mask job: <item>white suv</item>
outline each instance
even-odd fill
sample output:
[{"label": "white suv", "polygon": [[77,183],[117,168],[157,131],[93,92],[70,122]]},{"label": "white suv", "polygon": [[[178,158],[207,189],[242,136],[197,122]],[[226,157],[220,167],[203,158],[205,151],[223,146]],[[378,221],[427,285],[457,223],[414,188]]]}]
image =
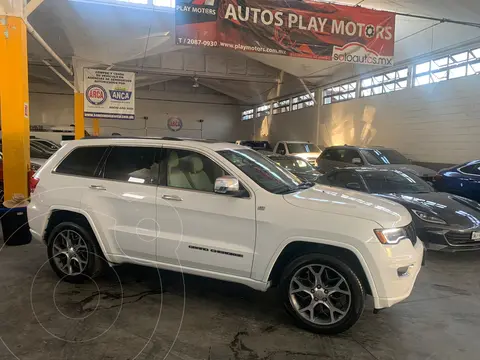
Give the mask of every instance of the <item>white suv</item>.
[{"label": "white suv", "polygon": [[318,333],[338,333],[351,327],[362,314],[366,294],[372,295],[375,309],[389,307],[409,296],[420,269],[423,257],[423,245],[416,237],[409,212],[399,204],[357,192],[301,182],[298,178],[255,151],[235,144],[176,139],[128,138],[100,138],[74,141],[62,147],[37,173],[31,182],[32,200],[28,209],[29,222],[33,236],[46,244],[52,268],[61,277],[68,281],[76,282],[99,274],[103,264],[134,263],[240,283],[261,291],[278,285],[280,296],[288,311],[301,326]]}]

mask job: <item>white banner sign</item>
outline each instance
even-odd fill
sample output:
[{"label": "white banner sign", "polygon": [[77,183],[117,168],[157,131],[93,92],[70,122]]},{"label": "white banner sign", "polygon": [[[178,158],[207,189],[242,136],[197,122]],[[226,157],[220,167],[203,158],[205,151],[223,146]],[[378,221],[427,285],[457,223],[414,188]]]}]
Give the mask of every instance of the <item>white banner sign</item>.
[{"label": "white banner sign", "polygon": [[135,120],[135,73],[102,70],[96,69],[84,69],[84,117],[89,118],[124,120]]}]

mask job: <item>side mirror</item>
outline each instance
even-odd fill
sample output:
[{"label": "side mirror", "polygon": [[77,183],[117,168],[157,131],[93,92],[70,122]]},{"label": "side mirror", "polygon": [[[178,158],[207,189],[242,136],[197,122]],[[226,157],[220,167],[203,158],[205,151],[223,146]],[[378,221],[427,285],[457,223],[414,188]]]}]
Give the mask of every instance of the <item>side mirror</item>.
[{"label": "side mirror", "polygon": [[353,190],[360,191],[361,189],[361,187],[359,183],[348,183],[346,186],[346,188]]},{"label": "side mirror", "polygon": [[224,176],[217,178],[215,181],[214,188],[214,192],[220,194],[235,195],[239,194],[240,190],[240,185],[238,179],[232,176]]},{"label": "side mirror", "polygon": [[353,158],[352,161],[353,164],[357,165],[361,165],[362,163],[362,162],[361,158]]}]

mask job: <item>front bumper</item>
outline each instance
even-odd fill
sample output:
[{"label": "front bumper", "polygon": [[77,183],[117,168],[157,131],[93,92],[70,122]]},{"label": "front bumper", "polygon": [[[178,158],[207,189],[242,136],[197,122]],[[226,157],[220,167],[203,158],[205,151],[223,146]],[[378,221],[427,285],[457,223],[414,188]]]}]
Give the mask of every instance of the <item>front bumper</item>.
[{"label": "front bumper", "polygon": [[374,303],[375,309],[380,309],[390,307],[400,302],[408,297],[411,293],[417,277],[424,262],[424,245],[418,238],[412,253],[412,243],[409,241],[404,241],[397,245],[389,246],[382,245],[387,256],[382,256],[383,261],[378,257],[380,278],[375,281],[377,296],[374,296]]},{"label": "front bumper", "polygon": [[418,236],[425,244],[427,250],[446,252],[459,252],[476,251],[480,250],[480,241],[468,241],[471,232],[466,232],[451,230],[428,228],[418,229],[417,227]]}]

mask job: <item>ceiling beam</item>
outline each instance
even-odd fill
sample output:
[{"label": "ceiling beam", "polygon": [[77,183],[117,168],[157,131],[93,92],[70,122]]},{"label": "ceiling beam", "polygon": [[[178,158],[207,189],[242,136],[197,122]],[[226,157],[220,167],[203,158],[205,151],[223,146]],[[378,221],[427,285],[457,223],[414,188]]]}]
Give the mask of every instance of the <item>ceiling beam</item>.
[{"label": "ceiling beam", "polygon": [[44,1],[45,0],[31,0],[26,4],[24,12],[25,17],[27,17],[39,7]]}]

